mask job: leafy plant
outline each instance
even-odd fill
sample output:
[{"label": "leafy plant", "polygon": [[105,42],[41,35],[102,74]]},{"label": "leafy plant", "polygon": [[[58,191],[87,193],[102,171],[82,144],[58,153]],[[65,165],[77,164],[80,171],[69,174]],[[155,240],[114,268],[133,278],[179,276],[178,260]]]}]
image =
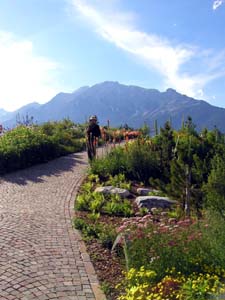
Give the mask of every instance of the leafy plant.
[{"label": "leafy plant", "polygon": [[91,213],[96,213],[101,211],[103,206],[105,202],[105,199],[103,194],[94,192],[91,195],[91,201],[89,203],[89,209],[93,212]]},{"label": "leafy plant", "polygon": [[123,216],[128,217],[132,215],[133,213],[133,211],[132,206],[130,201],[126,199],[121,199],[121,198],[118,194],[110,195],[110,196],[107,201],[103,208],[104,212],[110,215],[119,216]]},{"label": "leafy plant", "polygon": [[101,229],[99,233],[98,238],[102,245],[106,248],[111,249],[113,245],[113,243],[117,235],[116,228],[111,225],[101,225]]},{"label": "leafy plant", "polygon": [[113,291],[111,286],[109,282],[105,281],[101,283],[101,289],[107,297],[111,297],[109,296],[111,295]]},{"label": "leafy plant", "polygon": [[75,201],[75,210],[85,211],[89,211],[90,209],[91,194],[87,194],[83,193],[83,194],[78,195]]},{"label": "leafy plant", "polygon": [[104,184],[109,185],[111,185],[116,187],[125,189],[130,190],[131,188],[131,182],[127,182],[126,178],[124,174],[119,173],[119,174],[112,176],[110,174],[110,176],[106,183]]},{"label": "leafy plant", "polygon": [[82,232],[83,237],[87,239],[94,238],[98,238],[99,232],[99,228],[98,226],[94,224],[90,224],[84,221],[83,219],[79,218],[74,218],[74,227]]}]

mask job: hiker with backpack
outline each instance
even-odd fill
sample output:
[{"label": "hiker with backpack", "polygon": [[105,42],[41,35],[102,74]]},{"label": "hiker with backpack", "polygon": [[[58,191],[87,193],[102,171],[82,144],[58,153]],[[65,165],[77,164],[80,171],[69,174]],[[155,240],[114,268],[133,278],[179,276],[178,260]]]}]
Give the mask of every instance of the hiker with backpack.
[{"label": "hiker with backpack", "polygon": [[96,149],[98,138],[102,137],[101,136],[101,133],[100,128],[97,122],[97,117],[98,116],[94,115],[89,118],[89,124],[86,130],[87,142],[87,149],[88,157],[91,161],[92,160],[96,157]]}]

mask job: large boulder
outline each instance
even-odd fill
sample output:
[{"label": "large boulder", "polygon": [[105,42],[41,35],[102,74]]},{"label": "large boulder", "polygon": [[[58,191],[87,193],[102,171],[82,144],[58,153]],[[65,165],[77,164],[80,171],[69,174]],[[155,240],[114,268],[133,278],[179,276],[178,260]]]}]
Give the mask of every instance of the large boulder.
[{"label": "large boulder", "polygon": [[143,207],[148,209],[150,212],[152,208],[156,208],[167,209],[171,208],[171,206],[177,204],[177,201],[173,200],[170,199],[166,197],[154,196],[140,196],[136,198],[135,201],[139,208]]},{"label": "large boulder", "polygon": [[105,186],[103,187],[97,187],[95,190],[95,192],[106,194],[117,194],[122,197],[120,198],[125,198],[129,196],[130,196],[130,192],[128,190],[112,186]]}]

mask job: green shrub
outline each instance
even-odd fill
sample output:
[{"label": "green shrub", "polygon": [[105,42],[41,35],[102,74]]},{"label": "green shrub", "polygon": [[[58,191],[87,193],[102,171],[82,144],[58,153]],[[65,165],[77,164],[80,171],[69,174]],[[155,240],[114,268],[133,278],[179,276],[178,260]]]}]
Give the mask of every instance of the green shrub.
[{"label": "green shrub", "polygon": [[110,249],[112,248],[115,238],[116,240],[117,233],[115,227],[112,225],[106,225],[106,224],[101,226],[101,229],[99,233],[98,238],[100,242],[103,246],[104,247]]},{"label": "green shrub", "polygon": [[94,224],[90,224],[82,219],[83,218],[74,218],[74,227],[82,232],[82,234],[85,239],[98,238],[99,232],[99,228],[98,226]]},{"label": "green shrub", "polygon": [[103,211],[110,215],[117,216],[129,217],[133,215],[133,211],[132,206],[129,200],[123,199],[122,201],[120,198],[119,202],[115,197],[113,200],[107,201],[103,208]]},{"label": "green shrub", "polygon": [[157,160],[156,153],[152,152],[150,147],[148,143],[142,142],[139,140],[137,140],[129,144],[126,150],[127,160],[127,177],[132,180],[136,180],[140,182],[144,182],[146,185],[148,182],[150,177],[156,178],[161,175],[160,174],[159,163]]},{"label": "green shrub", "polygon": [[107,155],[105,157],[96,159],[92,161],[91,166],[91,173],[98,175],[100,179],[105,179],[109,177],[109,175],[114,176],[121,173],[122,174],[126,171],[127,167],[126,166],[127,162],[126,159],[126,155],[122,147],[119,146],[114,149]]},{"label": "green shrub", "polygon": [[86,145],[82,139],[75,138],[74,131],[72,127],[72,122],[68,120],[65,120],[61,122],[47,123],[43,125],[30,127],[24,126],[19,126],[12,130],[5,133],[0,139],[0,174],[2,174],[19,169],[28,167],[38,163],[42,163],[63,155],[83,150]]},{"label": "green shrub", "polygon": [[104,224],[95,222],[93,223],[92,224],[92,220],[86,221],[84,219],[80,218],[74,218],[74,228],[75,228],[83,233],[82,234],[85,239],[89,239],[94,238],[98,239],[101,244],[106,248],[111,249],[117,234],[116,229],[111,225]]}]

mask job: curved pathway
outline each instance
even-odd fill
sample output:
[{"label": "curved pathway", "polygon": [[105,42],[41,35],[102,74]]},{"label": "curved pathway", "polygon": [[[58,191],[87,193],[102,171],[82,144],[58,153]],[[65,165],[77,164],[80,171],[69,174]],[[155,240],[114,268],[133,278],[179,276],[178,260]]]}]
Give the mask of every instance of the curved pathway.
[{"label": "curved pathway", "polygon": [[95,300],[101,300],[105,299],[99,288],[98,281],[84,244],[78,232],[72,228],[73,206],[76,193],[87,168],[87,158],[86,153],[76,153],[50,162],[12,173],[0,178],[0,300]]}]

